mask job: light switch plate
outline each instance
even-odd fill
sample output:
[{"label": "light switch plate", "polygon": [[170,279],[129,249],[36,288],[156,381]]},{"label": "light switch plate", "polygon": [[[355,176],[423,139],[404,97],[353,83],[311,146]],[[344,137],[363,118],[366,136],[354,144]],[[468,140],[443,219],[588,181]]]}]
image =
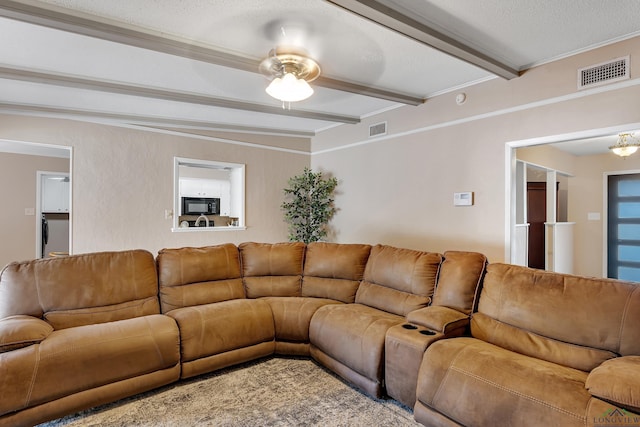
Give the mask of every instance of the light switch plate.
[{"label": "light switch plate", "polygon": [[24,212],[25,216],[31,216],[35,215],[35,209],[33,208],[25,208]]},{"label": "light switch plate", "polygon": [[473,205],[474,202],[473,197],[473,192],[458,192],[454,193],[454,206],[469,206]]}]

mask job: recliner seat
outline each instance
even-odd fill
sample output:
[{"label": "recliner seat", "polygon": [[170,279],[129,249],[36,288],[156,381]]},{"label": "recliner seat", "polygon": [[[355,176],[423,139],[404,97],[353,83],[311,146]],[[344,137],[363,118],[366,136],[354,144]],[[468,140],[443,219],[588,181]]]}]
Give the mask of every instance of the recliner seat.
[{"label": "recliner seat", "polygon": [[238,248],[232,244],[195,248],[162,249],[157,258],[161,303],[163,313],[175,320],[180,328],[181,359],[182,365],[181,378],[186,378],[273,354],[275,347],[274,338],[275,334],[272,311],[265,301],[245,298]]},{"label": "recliner seat", "polygon": [[[415,419],[427,426],[460,425],[486,426],[505,425],[551,425],[574,426],[614,424],[616,420],[607,420],[609,412],[636,411],[640,405],[640,387],[633,387],[633,369],[640,366],[640,287],[635,284],[611,280],[579,277],[502,264],[488,265],[477,312],[472,314],[471,337],[453,338],[436,342],[426,350],[419,373]],[[604,366],[621,367],[617,369],[598,371]],[[627,384],[620,389],[611,384]]]},{"label": "recliner seat", "polygon": [[310,328],[311,356],[317,361],[358,386],[373,396],[380,397],[384,389],[384,343],[387,330],[393,326],[404,322],[406,315],[412,311],[425,307],[430,303],[436,284],[437,276],[442,258],[440,254],[377,245],[372,248],[364,273],[363,279],[357,291],[354,304],[338,306],[328,306],[320,308],[312,318]]},{"label": "recliner seat", "polygon": [[148,251],[130,251],[97,253],[64,258],[38,260],[9,264],[0,274],[0,425],[31,425],[94,406],[116,400],[176,381],[180,374],[179,330],[173,319],[160,314],[157,292],[158,287],[154,258]]}]

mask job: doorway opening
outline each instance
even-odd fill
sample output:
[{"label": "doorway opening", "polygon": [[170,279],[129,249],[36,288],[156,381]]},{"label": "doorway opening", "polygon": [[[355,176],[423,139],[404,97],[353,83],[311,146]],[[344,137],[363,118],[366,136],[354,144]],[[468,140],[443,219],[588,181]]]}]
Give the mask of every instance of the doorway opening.
[{"label": "doorway opening", "polygon": [[36,206],[36,218],[41,219],[36,226],[37,246],[37,258],[46,258],[60,256],[68,256],[70,252],[70,228],[69,224],[71,184],[69,173],[37,171]]},{"label": "doorway opening", "polygon": [[[590,147],[592,142],[602,143],[620,133],[637,132],[640,127],[640,123],[630,123],[616,126],[507,142],[505,148],[505,262],[521,265],[527,265],[528,257],[523,255],[522,247],[528,245],[528,227],[522,219],[526,214],[519,206],[526,206],[519,197],[526,193],[526,188],[522,189],[522,168],[516,154],[518,148],[541,146],[560,143],[582,147]],[[576,250],[580,249],[581,257],[577,258],[579,267],[574,273],[597,277],[607,277],[606,242],[606,205],[601,215],[600,211],[606,203],[602,197],[602,171],[599,178],[592,176],[599,164],[592,166],[590,162],[576,160],[580,165],[580,181],[577,177],[571,187],[577,192],[573,194],[571,206],[575,209],[571,215],[572,221],[580,220],[576,226],[573,239],[576,243]],[[617,157],[606,161],[611,171],[620,170]],[[558,233],[570,233],[570,227],[565,227],[558,221],[555,227]],[[588,190],[594,183],[599,186],[593,191]],[[598,153],[610,155],[607,149]],[[555,241],[551,239],[546,245],[554,245]],[[582,175],[586,170],[589,174],[586,178]],[[551,164],[556,165],[556,159],[552,158]],[[544,148],[546,154],[553,148]],[[536,161],[533,155],[527,160]],[[603,247],[596,252],[591,249]],[[543,152],[537,151],[537,155]],[[583,153],[589,155],[594,153]],[[589,168],[584,167],[588,164]]]},{"label": "doorway opening", "polygon": [[[1,179],[0,190],[3,200],[11,200],[2,213],[2,221],[0,225],[0,235],[12,244],[0,246],[0,267],[10,262],[38,258],[42,256],[42,201],[38,188],[42,185],[38,171],[56,174],[65,174],[70,181],[73,175],[72,147],[12,140],[0,139],[0,175]],[[68,252],[72,253],[73,204],[69,202],[69,212],[65,212],[70,226],[67,235]],[[69,186],[68,201],[72,200]]]},{"label": "doorway opening", "polygon": [[517,253],[517,264],[539,269],[568,273],[573,271],[573,223],[568,222],[568,184],[571,174],[517,159],[516,164],[516,231],[520,236],[516,240],[515,252]]}]

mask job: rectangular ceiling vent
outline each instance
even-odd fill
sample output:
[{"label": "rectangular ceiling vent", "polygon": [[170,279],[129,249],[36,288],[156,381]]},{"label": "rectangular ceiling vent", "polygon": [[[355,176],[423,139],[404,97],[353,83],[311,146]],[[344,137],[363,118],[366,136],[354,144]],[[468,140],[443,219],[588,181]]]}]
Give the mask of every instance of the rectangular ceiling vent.
[{"label": "rectangular ceiling vent", "polygon": [[369,137],[379,136],[384,135],[386,135],[387,131],[387,121],[375,124],[369,126]]},{"label": "rectangular ceiling vent", "polygon": [[629,79],[630,75],[629,70],[629,56],[627,56],[603,63],[583,68],[578,70],[578,89],[585,89],[611,83],[625,79]]}]

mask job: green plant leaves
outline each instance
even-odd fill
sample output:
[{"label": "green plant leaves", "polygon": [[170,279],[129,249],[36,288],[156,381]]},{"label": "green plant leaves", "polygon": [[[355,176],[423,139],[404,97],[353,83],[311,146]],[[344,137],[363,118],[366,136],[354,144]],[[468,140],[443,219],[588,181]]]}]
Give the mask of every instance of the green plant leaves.
[{"label": "green plant leaves", "polygon": [[289,240],[307,243],[318,241],[327,235],[326,226],[335,213],[333,194],[338,182],[335,177],[324,179],[321,172],[315,173],[309,168],[305,168],[303,173],[289,179],[288,188],[284,188],[285,200],[281,206],[284,212],[285,221],[289,224]]}]

